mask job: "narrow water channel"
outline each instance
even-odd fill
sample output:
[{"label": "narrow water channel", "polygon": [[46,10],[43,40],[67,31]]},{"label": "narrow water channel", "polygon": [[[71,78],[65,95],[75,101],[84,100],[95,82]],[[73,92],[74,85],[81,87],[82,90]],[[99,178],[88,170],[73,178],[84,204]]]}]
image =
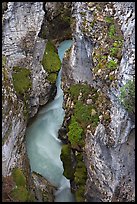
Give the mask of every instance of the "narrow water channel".
[{"label": "narrow water channel", "polygon": [[[57,93],[54,100],[47,105],[38,112],[36,119],[27,129],[26,134],[26,139],[27,153],[30,161],[31,171],[34,171],[40,174],[48,180],[51,184],[55,185],[58,189],[55,193],[55,202],[75,202],[74,197],[70,190],[70,181],[63,176],[63,165],[61,159],[60,161],[60,156],[62,144],[61,140],[58,139],[58,131],[63,123],[64,115],[64,109],[62,108],[63,100],[63,92],[61,88],[61,69],[56,82],[57,89]],[[61,60],[62,61],[65,51],[70,48],[72,44],[72,40],[65,40],[59,45],[58,49],[58,53]]]}]

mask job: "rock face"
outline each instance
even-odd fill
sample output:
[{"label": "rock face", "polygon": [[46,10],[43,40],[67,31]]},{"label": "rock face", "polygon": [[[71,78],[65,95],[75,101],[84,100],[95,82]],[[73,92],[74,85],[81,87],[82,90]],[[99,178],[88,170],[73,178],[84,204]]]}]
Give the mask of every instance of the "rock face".
[{"label": "rock face", "polygon": [[[2,112],[2,135],[3,139],[2,156],[2,174],[8,181],[7,177],[11,175],[14,167],[18,167],[22,169],[28,170],[27,176],[32,180],[30,173],[30,168],[26,161],[25,132],[28,120],[37,114],[38,108],[54,98],[56,90],[55,86],[48,80],[48,73],[43,67],[41,62],[43,57],[47,40],[55,41],[55,43],[60,41],[59,36],[60,30],[57,36],[55,34],[50,38],[51,33],[54,26],[52,27],[53,23],[57,28],[56,22],[58,14],[64,19],[63,24],[59,25],[61,26],[65,24],[64,31],[66,34],[65,39],[71,33],[69,28],[70,14],[71,8],[69,3],[59,4],[55,2],[51,3],[47,1],[46,5],[42,2],[2,2],[2,27],[3,31],[2,36],[2,105],[3,103]],[[40,199],[45,201],[49,200],[49,202],[53,200],[52,190],[48,190],[51,192],[46,191],[41,197]],[[34,181],[35,179],[34,185],[38,191],[41,191],[40,186],[42,184],[41,179],[37,179],[35,175]],[[46,19],[46,26],[50,24],[48,35],[45,37],[41,35],[45,26],[44,22]],[[44,197],[51,193],[50,197]],[[59,11],[60,7],[64,10]],[[51,25],[51,20],[53,21]]]},{"label": "rock face", "polygon": [[[84,202],[129,202],[135,200],[135,168],[134,163],[135,159],[134,148],[135,148],[134,113],[129,111],[123,106],[119,100],[121,89],[129,80],[133,80],[135,75],[135,6],[134,2],[47,2],[8,2],[7,5],[4,1],[2,13],[3,11],[2,24],[3,22],[2,44],[2,52],[3,56],[2,63],[2,134],[3,138],[2,157],[2,173],[4,177],[11,174],[13,168],[16,166],[29,169],[23,161],[26,153],[24,141],[24,137],[28,119],[37,113],[39,106],[47,103],[53,88],[47,78],[48,74],[41,64],[47,40],[50,40],[56,44],[65,39],[73,38],[73,44],[70,50],[67,52],[62,65],[62,85],[65,94],[64,99],[64,106],[66,113],[61,135],[66,143],[68,139],[68,127],[74,111],[76,97],[69,96],[68,91],[71,86],[77,84],[81,85],[80,94],[76,88],[77,102],[83,100],[82,108],[93,105],[90,116],[94,118],[95,122],[85,127],[84,132],[85,146],[81,149],[79,145],[75,145],[78,155],[76,155],[79,166],[76,167],[77,171],[75,175],[76,182],[73,187],[78,188],[79,180],[77,175],[79,171],[83,173],[82,182],[85,186],[86,173],[87,170],[87,178],[86,185],[83,191],[83,186],[77,192],[78,199],[82,199],[79,195],[81,191],[85,193]],[[30,73],[31,88],[21,95],[18,95],[18,90],[15,90],[15,84],[13,74],[17,74],[15,71],[15,67],[27,68]],[[36,188],[36,198],[40,201],[44,199],[40,191],[43,190],[41,179],[38,175],[33,175],[34,184]],[[48,192],[52,194],[54,188],[49,186]],[[53,196],[44,198],[50,202],[53,200]],[[88,84],[92,90],[85,89],[84,84]],[[77,124],[79,132],[82,132],[77,121],[72,121]],[[82,151],[86,168],[86,172],[83,165]],[[47,181],[43,181],[45,186]]]},{"label": "rock face", "polygon": [[[88,126],[86,131],[85,146],[85,165],[86,163],[88,177],[86,185],[86,201],[91,202],[110,202],[114,201],[127,202],[134,201],[135,197],[135,154],[134,150],[135,146],[134,117],[134,113],[130,114],[121,104],[119,100],[120,91],[121,87],[134,78],[135,74],[135,67],[134,63],[135,57],[135,45],[134,41],[135,37],[134,33],[135,31],[134,17],[135,13],[133,2],[118,2],[108,3],[102,2],[98,3],[92,2],[75,2],[73,5],[72,15],[76,18],[75,23],[76,28],[73,34],[74,43],[71,49],[66,56],[63,63],[63,80],[62,84],[65,92],[73,83],[86,82],[103,93],[109,98],[109,105],[104,111],[109,114],[109,119],[107,125],[104,125],[105,120],[105,116],[99,115],[100,121],[96,127],[94,133]],[[66,91],[64,107],[67,109],[66,113],[71,112],[65,120],[64,123],[64,128],[69,123],[72,112],[71,108],[71,103],[68,109],[67,99],[68,95]],[[113,46],[117,46],[116,42],[122,41],[124,45],[118,45],[117,48],[118,56],[114,51]],[[101,101],[98,108],[100,107],[102,102]],[[102,56],[106,56],[104,58],[101,59]],[[97,65],[99,61],[101,65]],[[97,58],[97,53],[100,58]]]},{"label": "rock face", "polygon": [[[41,60],[45,47],[45,40],[38,38],[38,34],[40,30],[44,14],[43,7],[43,3],[30,3],[12,2],[8,2],[8,9],[4,12],[3,17],[3,39],[2,53],[6,62],[3,66],[3,118],[3,137],[5,138],[3,148],[3,175],[7,175],[10,171],[10,168],[20,161],[20,151],[23,156],[25,151],[23,143],[25,132],[27,122],[24,116],[24,110],[25,104],[16,94],[13,84],[12,73],[13,75],[13,67],[17,66],[26,68],[30,69],[31,73],[32,87],[30,95],[30,99],[31,115],[32,117],[37,111],[39,104],[45,103],[49,99],[49,95],[50,85],[45,79],[46,74],[39,60]],[[44,103],[42,98],[43,94],[45,99]],[[45,94],[45,87],[47,91]],[[35,20],[33,19],[35,14]]]}]

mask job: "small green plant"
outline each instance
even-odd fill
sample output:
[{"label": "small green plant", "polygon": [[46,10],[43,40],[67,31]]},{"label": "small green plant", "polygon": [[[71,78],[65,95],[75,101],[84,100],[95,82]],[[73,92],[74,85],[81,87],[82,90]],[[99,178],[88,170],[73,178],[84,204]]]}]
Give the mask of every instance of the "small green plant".
[{"label": "small green plant", "polygon": [[112,17],[108,16],[106,16],[105,19],[106,23],[112,24],[114,21],[114,19]]},{"label": "small green plant", "polygon": [[110,36],[108,37],[113,37],[115,35],[116,31],[115,25],[110,25],[108,35]]},{"label": "small green plant", "polygon": [[122,88],[121,86],[120,92],[120,96],[119,98],[122,104],[124,105],[125,109],[126,109],[130,112],[136,113],[135,112],[135,80],[129,80]]},{"label": "small green plant", "polygon": [[114,70],[117,68],[117,62],[113,60],[110,60],[107,64],[107,68],[113,71]]},{"label": "small green plant", "polygon": [[85,192],[85,186],[82,186],[78,188],[75,193],[76,201],[79,202],[85,202],[84,194]]},{"label": "small green plant", "polygon": [[112,47],[111,49],[110,47],[110,54],[112,57],[116,57],[119,50],[120,49],[116,47]]}]

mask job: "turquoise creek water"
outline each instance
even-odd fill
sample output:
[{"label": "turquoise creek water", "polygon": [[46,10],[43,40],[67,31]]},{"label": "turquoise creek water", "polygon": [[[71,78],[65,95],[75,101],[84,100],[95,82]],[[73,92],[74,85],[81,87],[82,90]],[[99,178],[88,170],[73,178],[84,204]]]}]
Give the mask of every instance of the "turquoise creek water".
[{"label": "turquoise creek water", "polygon": [[[35,120],[27,129],[26,134],[26,139],[27,153],[30,161],[31,171],[34,171],[40,174],[48,180],[52,184],[56,186],[58,190],[55,193],[55,202],[75,202],[74,197],[70,189],[70,181],[63,176],[63,166],[62,162],[60,158],[62,143],[58,138],[58,131],[63,123],[64,115],[64,109],[62,108],[63,100],[63,92],[61,88],[61,69],[56,82],[57,89],[57,93],[53,101],[48,104],[39,111]],[[58,49],[58,53],[61,60],[62,61],[65,51],[70,48],[72,44],[72,40],[65,40],[59,45]]]}]

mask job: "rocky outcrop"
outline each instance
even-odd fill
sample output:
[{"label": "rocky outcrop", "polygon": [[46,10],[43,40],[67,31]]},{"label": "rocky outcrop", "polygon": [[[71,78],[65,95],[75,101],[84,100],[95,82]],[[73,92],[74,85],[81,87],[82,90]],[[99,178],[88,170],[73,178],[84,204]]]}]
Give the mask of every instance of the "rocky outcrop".
[{"label": "rocky outcrop", "polygon": [[[74,42],[72,47],[66,55],[66,57],[63,62],[62,83],[65,95],[65,100],[64,104],[66,115],[64,122],[64,127],[68,134],[69,129],[67,128],[70,124],[72,113],[75,117],[76,105],[75,107],[76,97],[70,95],[72,85],[75,84],[86,82],[97,90],[100,99],[98,103],[93,103],[93,97],[88,96],[87,101],[91,101],[91,104],[97,105],[99,117],[99,120],[94,129],[93,129],[91,124],[85,128],[85,147],[83,148],[85,164],[86,164],[88,177],[86,185],[86,189],[85,193],[86,197],[85,201],[91,202],[134,201],[135,197],[135,167],[134,163],[135,159],[134,148],[135,148],[134,143],[135,136],[134,131],[134,113],[127,110],[121,103],[119,98],[122,86],[124,86],[129,80],[133,80],[135,75],[135,67],[134,63],[135,55],[134,33],[135,29],[134,20],[134,2],[124,2],[111,3],[100,2],[77,2],[73,4],[73,14],[76,19],[75,24],[76,29],[73,34],[73,38]],[[80,101],[84,95],[82,91],[76,99]],[[78,94],[77,89],[75,89],[75,94]],[[104,95],[104,100],[101,94],[102,92]],[[107,106],[105,107],[106,102],[102,101],[107,101]]]}]

